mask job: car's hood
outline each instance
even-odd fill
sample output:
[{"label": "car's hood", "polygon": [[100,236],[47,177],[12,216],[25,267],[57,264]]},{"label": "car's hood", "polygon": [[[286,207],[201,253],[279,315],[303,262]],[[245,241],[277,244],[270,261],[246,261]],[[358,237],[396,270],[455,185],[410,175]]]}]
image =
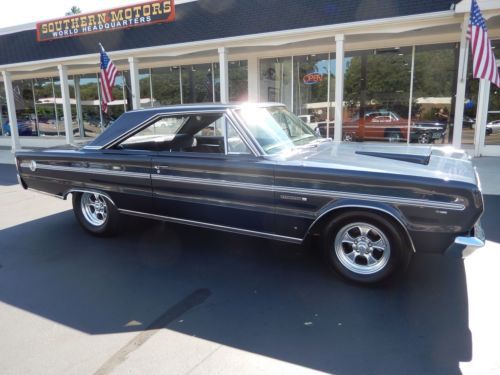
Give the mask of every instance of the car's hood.
[{"label": "car's hood", "polygon": [[305,148],[299,151],[281,155],[279,158],[284,162],[299,165],[323,168],[331,168],[355,170],[377,173],[387,173],[458,181],[477,184],[476,174],[470,158],[466,152],[447,146],[440,147],[432,146],[414,146],[368,143],[343,143],[325,142],[316,147]]}]

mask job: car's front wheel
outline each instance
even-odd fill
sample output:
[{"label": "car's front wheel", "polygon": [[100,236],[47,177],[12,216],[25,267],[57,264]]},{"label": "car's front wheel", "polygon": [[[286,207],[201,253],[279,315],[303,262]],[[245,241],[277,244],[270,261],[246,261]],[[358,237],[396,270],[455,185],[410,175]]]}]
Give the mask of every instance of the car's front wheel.
[{"label": "car's front wheel", "polygon": [[102,236],[110,235],[115,233],[118,227],[119,213],[109,199],[103,195],[96,192],[85,192],[83,193],[73,193],[72,196],[73,210],[78,221],[84,229],[92,234]]},{"label": "car's front wheel", "polygon": [[391,221],[380,215],[368,212],[354,212],[342,214],[325,227],[323,250],[325,258],[331,267],[347,279],[360,283],[370,284],[379,282],[386,279],[398,271],[403,271],[407,267],[412,256],[412,252],[400,230]]}]

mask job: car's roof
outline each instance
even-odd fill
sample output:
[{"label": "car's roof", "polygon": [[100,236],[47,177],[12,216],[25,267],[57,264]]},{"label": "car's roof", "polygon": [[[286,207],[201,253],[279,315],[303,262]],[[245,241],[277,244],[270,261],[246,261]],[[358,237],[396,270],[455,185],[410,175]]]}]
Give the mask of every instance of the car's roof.
[{"label": "car's roof", "polygon": [[284,106],[284,104],[278,103],[272,103],[230,103],[226,104],[216,103],[208,103],[190,104],[176,105],[134,110],[124,113],[115,121],[100,135],[86,146],[86,148],[101,148],[111,143],[116,139],[120,137],[124,134],[131,131],[139,125],[155,116],[179,113],[188,113],[210,111],[225,111],[229,109],[238,109],[248,106],[261,107]]}]

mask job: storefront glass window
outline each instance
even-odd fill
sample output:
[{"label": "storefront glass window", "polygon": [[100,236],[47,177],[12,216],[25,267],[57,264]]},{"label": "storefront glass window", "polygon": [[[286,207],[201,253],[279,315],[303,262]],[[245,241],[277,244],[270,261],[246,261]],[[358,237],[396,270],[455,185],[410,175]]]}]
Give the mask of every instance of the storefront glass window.
[{"label": "storefront glass window", "polygon": [[[18,126],[18,131],[20,136],[34,136],[38,135],[38,131],[36,121],[36,116],[33,93],[33,80],[17,80],[12,82],[14,99],[15,103]],[[4,125],[4,134],[11,134],[10,124]]]},{"label": "storefront glass window", "polygon": [[298,115],[308,124],[314,129],[320,124],[325,124],[328,120],[333,122],[334,114],[334,91],[328,89],[331,84],[335,85],[334,79],[335,65],[335,60],[330,58],[330,54],[320,54],[316,55],[294,56],[294,89],[293,94],[294,106],[294,112]]},{"label": "storefront glass window", "polygon": [[235,102],[243,102],[248,100],[248,63],[245,59],[241,61],[230,61],[228,66],[229,74],[229,97],[230,101]]},{"label": "storefront glass window", "polygon": [[[99,85],[98,76],[95,74],[80,75],[78,81],[80,93],[81,105],[81,118],[78,120],[83,122],[84,136],[87,137],[95,137],[102,132],[98,85]],[[77,117],[79,114],[77,111]]]},{"label": "storefront glass window", "polygon": [[103,113],[103,119],[104,127],[106,127],[111,123],[115,121],[118,117],[126,111],[131,109],[131,102],[130,75],[128,71],[120,71],[117,75],[115,81],[115,85],[113,86],[112,93],[114,100],[108,104],[108,114]]},{"label": "storefront glass window", "polygon": [[293,79],[292,68],[292,57],[284,57],[280,58],[261,59],[260,63],[260,100],[267,102],[277,102],[285,104],[289,109],[293,110],[292,101],[292,83]]},{"label": "storefront glass window", "polygon": [[194,65],[182,66],[182,93],[183,103],[193,103],[216,102],[215,86],[219,84],[218,80],[218,76],[216,77],[213,64],[196,64]]},{"label": "storefront glass window", "polygon": [[[180,85],[179,66],[175,66],[173,67],[169,67],[155,68],[151,69],[152,97],[151,104],[156,107],[161,106],[179,104],[181,103]],[[141,86],[141,93],[142,95],[143,86]],[[148,80],[143,80],[145,84]],[[147,87],[149,90],[149,81]],[[144,89],[144,94],[146,94],[146,90]]]},{"label": "storefront glass window", "polygon": [[411,66],[412,48],[391,48],[387,49],[373,50],[345,53],[345,80],[344,97],[345,105],[343,117],[343,140],[369,141],[406,141],[408,130],[408,115],[411,73]]},{"label": "storefront glass window", "polygon": [[[476,119],[478,99],[479,87],[480,80],[473,78],[472,71],[472,59],[469,53],[465,103],[463,128],[462,145],[471,145],[476,142],[475,137]],[[500,89],[491,83],[490,88],[488,112],[485,128],[485,145],[500,145]],[[492,45],[497,60],[500,59],[500,40],[492,40]]]},{"label": "storefront glass window", "polygon": [[457,82],[458,62],[459,49],[457,44],[439,44],[441,45],[421,46],[416,46],[415,53],[414,83],[412,111],[412,120],[417,124],[440,125],[446,127],[446,134],[443,140],[436,139],[432,141],[435,143],[451,143],[453,134],[453,124],[455,103],[454,99],[455,95]]},{"label": "storefront glass window", "polygon": [[6,103],[5,92],[5,88],[3,82],[0,82],[0,135],[5,135],[4,132],[4,126],[8,124],[8,115]]},{"label": "storefront glass window", "polygon": [[140,97],[141,108],[148,108],[153,107],[152,96],[151,87],[152,89],[151,82],[151,75],[152,69],[140,69],[139,72]]},{"label": "storefront glass window", "polygon": [[58,113],[57,98],[55,94],[53,78],[41,78],[39,79],[34,79],[33,83],[35,99],[36,119],[38,124],[39,135],[48,136],[59,136],[62,129],[60,129],[60,118],[61,114]]},{"label": "storefront glass window", "polygon": [[[492,84],[490,86],[490,91],[488,113],[487,119],[486,130],[485,145],[500,145],[500,88]],[[495,40],[491,42],[494,49],[495,56],[497,60],[497,64],[498,69],[500,69],[500,65],[498,62],[500,59],[500,40]]]}]

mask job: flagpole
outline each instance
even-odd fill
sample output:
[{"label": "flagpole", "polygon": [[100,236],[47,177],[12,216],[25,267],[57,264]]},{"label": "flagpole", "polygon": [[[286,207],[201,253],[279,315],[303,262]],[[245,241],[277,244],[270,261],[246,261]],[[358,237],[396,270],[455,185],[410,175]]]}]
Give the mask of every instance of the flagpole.
[{"label": "flagpole", "polygon": [[103,129],[105,128],[102,106],[101,97],[100,80],[98,72],[96,75],[97,77],[97,87],[99,106],[99,111],[101,127]]}]

